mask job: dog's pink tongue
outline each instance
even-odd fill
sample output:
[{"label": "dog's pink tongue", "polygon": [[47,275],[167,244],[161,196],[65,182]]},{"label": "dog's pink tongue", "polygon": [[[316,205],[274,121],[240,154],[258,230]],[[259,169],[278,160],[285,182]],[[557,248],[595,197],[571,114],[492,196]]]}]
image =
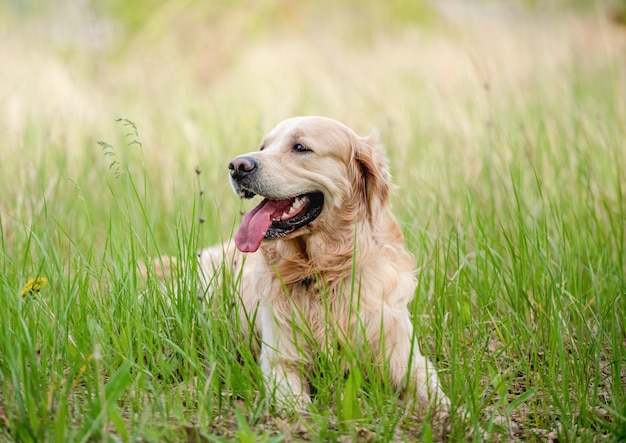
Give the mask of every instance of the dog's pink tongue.
[{"label": "dog's pink tongue", "polygon": [[238,249],[243,252],[255,252],[259,247],[272,221],[272,215],[277,209],[279,202],[265,199],[259,205],[244,214],[242,221],[240,226],[235,234],[235,243]]}]

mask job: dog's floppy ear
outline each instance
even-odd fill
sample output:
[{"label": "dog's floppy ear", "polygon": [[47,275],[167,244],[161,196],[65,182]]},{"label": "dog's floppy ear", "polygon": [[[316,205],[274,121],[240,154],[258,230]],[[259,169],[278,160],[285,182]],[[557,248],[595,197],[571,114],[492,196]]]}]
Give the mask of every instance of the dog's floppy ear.
[{"label": "dog's floppy ear", "polygon": [[357,137],[353,153],[353,166],[355,169],[355,189],[359,190],[358,194],[363,199],[362,203],[366,211],[366,214],[370,221],[373,221],[384,213],[389,201],[389,197],[391,186],[391,179],[387,164],[387,161],[377,132],[374,132],[367,137]]}]

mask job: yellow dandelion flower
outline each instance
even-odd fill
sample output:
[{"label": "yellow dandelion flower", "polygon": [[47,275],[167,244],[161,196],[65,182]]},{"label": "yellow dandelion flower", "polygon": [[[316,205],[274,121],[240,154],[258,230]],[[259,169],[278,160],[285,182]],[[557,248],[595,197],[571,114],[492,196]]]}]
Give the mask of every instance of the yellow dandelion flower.
[{"label": "yellow dandelion flower", "polygon": [[21,292],[22,298],[29,294],[39,293],[41,289],[49,283],[45,277],[39,277],[34,279],[30,279],[23,287]]}]

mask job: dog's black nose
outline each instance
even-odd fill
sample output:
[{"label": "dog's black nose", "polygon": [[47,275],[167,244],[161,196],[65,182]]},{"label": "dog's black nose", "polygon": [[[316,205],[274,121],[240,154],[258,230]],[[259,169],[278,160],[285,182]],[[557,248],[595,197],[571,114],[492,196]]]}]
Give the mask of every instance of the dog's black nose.
[{"label": "dog's black nose", "polygon": [[243,178],[253,172],[257,168],[257,164],[256,160],[252,157],[248,156],[238,156],[230,162],[228,166],[230,171],[230,175],[235,179],[239,179]]}]

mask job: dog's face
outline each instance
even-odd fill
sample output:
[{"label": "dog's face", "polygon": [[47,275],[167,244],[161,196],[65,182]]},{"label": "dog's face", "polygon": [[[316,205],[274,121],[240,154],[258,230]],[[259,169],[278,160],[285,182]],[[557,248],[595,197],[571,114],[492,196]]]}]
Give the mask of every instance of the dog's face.
[{"label": "dog's face", "polygon": [[387,205],[390,183],[390,179],[383,154],[379,150],[375,137],[360,138],[350,128],[332,119],[321,117],[297,117],[283,121],[263,139],[259,151],[235,157],[229,165],[231,186],[241,198],[263,197],[262,202],[243,216],[242,223],[235,236],[237,247],[244,252],[255,252],[263,240],[288,239],[323,231],[343,229],[348,225],[354,226],[359,220],[374,223]]}]

